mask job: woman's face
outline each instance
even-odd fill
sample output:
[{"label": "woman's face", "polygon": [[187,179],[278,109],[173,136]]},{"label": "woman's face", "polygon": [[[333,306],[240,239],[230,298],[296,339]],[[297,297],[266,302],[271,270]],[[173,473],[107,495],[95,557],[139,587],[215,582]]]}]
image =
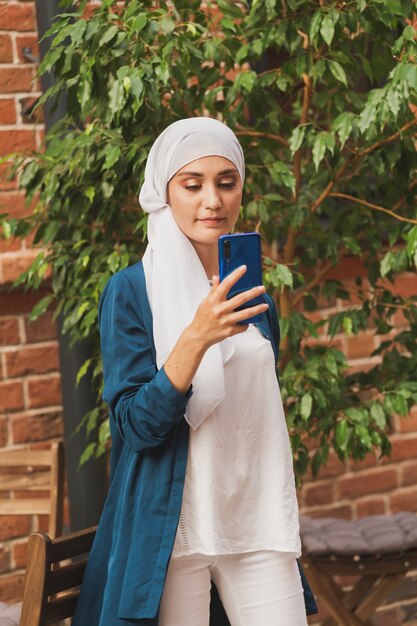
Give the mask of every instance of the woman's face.
[{"label": "woman's face", "polygon": [[232,230],[238,218],[242,196],[242,184],[238,171],[231,161],[223,157],[217,156],[208,156],[193,161],[179,170],[168,183],[167,191],[168,201],[172,209],[175,221],[184,234],[190,239],[191,243],[202,244],[211,244],[216,243],[220,235],[227,234]]}]

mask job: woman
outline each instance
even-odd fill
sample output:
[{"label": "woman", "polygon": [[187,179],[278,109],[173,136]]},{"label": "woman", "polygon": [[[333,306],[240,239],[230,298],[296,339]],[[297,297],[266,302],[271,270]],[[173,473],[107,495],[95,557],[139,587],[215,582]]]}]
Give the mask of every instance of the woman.
[{"label": "woman", "polygon": [[[244,174],[243,152],[232,130],[211,118],[191,118],[172,123],[157,139],[149,152],[140,198],[141,208],[150,213],[148,225],[149,243],[142,262],[114,275],[103,292],[99,315],[105,386],[104,397],[110,406],[112,443],[110,489],[89,560],[73,626],[107,626],[137,624],[156,626],[208,626],[209,620],[210,587],[213,580],[232,626],[306,626],[306,612],[316,612],[314,599],[296,560],[300,555],[297,503],[289,442],[275,370],[279,333],[273,302],[265,293],[265,303],[237,313],[234,309],[265,291],[261,286],[227,301],[227,292],[246,270],[240,267],[219,284],[216,245],[219,236],[230,232],[236,223],[241,203]],[[255,326],[236,323],[261,311],[265,320]]]}]

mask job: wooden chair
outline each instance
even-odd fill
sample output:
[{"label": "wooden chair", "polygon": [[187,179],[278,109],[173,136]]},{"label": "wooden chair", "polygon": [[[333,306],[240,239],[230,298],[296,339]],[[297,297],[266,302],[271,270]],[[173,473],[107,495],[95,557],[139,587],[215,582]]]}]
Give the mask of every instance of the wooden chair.
[{"label": "wooden chair", "polygon": [[[15,497],[0,497],[0,515],[49,515],[48,535],[55,537],[62,534],[63,522],[64,461],[64,448],[62,442],[53,442],[49,450],[38,450],[20,449],[0,452],[0,492],[7,492]],[[21,492],[48,492],[50,497],[16,497]]]},{"label": "wooden chair", "polygon": [[[412,531],[408,535],[410,545],[404,549],[393,546],[391,552],[389,545],[374,553],[361,554],[362,545],[358,545],[356,551],[352,545],[351,554],[339,554],[337,550],[314,554],[317,545],[307,548],[303,540],[303,555],[301,561],[314,593],[319,597],[319,601],[326,609],[330,617],[323,622],[321,626],[374,626],[369,620],[389,594],[402,582],[408,572],[417,568],[417,517],[407,513],[398,515],[408,516],[408,528]],[[355,583],[346,592],[343,588],[346,584],[346,577],[355,577]],[[349,526],[341,527],[341,532],[349,531]],[[353,529],[356,522],[350,522]],[[338,521],[334,520],[336,529]],[[364,522],[372,518],[364,518]],[[304,535],[307,540],[306,530]]]},{"label": "wooden chair", "polygon": [[54,539],[50,539],[47,534],[38,532],[30,533],[28,547],[28,557],[22,611],[19,626],[46,626],[73,616],[87,560],[95,535],[96,527],[76,532]]}]

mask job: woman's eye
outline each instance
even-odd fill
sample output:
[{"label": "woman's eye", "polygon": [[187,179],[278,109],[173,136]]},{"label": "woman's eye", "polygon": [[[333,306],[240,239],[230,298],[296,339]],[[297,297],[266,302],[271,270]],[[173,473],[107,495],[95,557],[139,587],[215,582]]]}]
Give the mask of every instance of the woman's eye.
[{"label": "woman's eye", "polygon": [[184,187],[186,190],[190,190],[194,191],[200,189],[201,187],[201,185],[188,185]]},{"label": "woman's eye", "polygon": [[220,187],[229,189],[235,187],[236,185],[235,181],[231,181],[233,182],[221,183],[220,182]]}]

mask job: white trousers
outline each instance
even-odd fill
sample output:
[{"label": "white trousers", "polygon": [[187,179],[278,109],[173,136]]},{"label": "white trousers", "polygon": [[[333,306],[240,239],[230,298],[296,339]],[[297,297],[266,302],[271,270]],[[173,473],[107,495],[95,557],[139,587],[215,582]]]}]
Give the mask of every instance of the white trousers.
[{"label": "white trousers", "polygon": [[307,621],[301,579],[294,554],[274,551],[257,551],[240,554],[209,556],[200,554],[171,558],[169,565],[160,607],[158,626],[209,626],[209,614],[211,579],[215,584],[231,626],[307,626]]}]

